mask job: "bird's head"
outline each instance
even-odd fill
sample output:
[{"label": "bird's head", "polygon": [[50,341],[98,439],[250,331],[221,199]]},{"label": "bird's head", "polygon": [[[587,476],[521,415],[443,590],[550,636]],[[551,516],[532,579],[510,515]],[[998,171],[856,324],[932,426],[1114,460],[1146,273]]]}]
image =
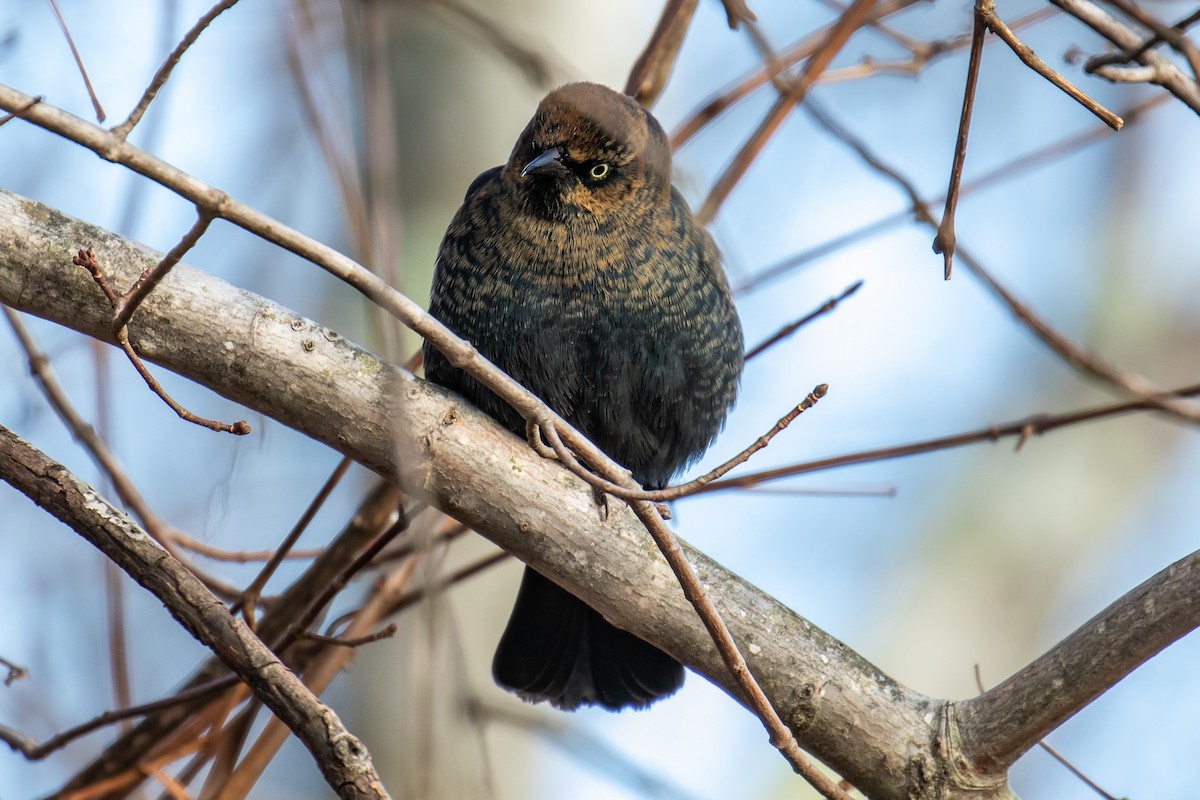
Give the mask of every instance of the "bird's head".
[{"label": "bird's head", "polygon": [[505,177],[536,211],[552,218],[584,213],[600,217],[669,203],[671,159],[667,138],[658,122],[633,99],[600,85],[589,83],[572,83],[555,90],[546,97],[520,137],[505,168]]}]

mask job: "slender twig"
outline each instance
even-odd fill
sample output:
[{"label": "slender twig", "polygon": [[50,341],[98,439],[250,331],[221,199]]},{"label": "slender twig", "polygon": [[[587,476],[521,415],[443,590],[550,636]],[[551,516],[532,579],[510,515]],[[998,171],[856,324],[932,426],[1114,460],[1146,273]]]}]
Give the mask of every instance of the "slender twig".
[{"label": "slender twig", "polygon": [[659,503],[673,501],[701,491],[703,487],[717,480],[767,446],[773,438],[785,429],[802,413],[811,407],[827,393],[828,386],[821,383],[805,399],[776,422],[774,426],[735,456],[709,472],[686,483],[660,489],[648,490],[640,487],[630,488],[628,484],[615,482],[596,474],[583,465],[563,442],[552,424],[547,423],[537,426],[535,432],[544,437],[555,457],[572,472],[600,491],[628,501],[635,500]]},{"label": "slender twig", "polygon": [[[240,800],[250,796],[250,790],[289,735],[287,728],[272,717],[246,754],[220,786],[220,790],[204,796],[217,800]],[[343,638],[351,640],[362,638],[384,617],[383,609],[392,598],[403,592],[415,571],[415,558],[384,577],[374,588],[367,604],[353,619]],[[354,648],[334,646],[322,648],[321,656],[303,670],[303,682],[316,694],[322,693],[342,671],[354,653]]]},{"label": "slender twig", "polygon": [[9,687],[16,681],[26,679],[29,674],[26,668],[4,658],[0,656],[0,665],[6,669],[7,673],[3,683],[5,687]]},{"label": "slender twig", "polygon": [[[225,423],[201,417],[188,410],[167,394],[142,361],[130,342],[127,326],[121,325],[114,331],[114,338],[149,388],[165,402],[181,419],[211,430],[239,435],[245,435],[251,432],[250,426],[242,420],[232,423]],[[89,248],[78,252],[72,259],[72,263],[87,270],[113,307],[115,319],[121,311],[124,298],[120,298],[113,292],[93,251]],[[171,262],[172,254],[179,250],[177,245],[151,273],[150,277],[170,269],[181,256],[176,254]],[[138,287],[137,283],[125,297],[129,297]],[[189,233],[189,238],[195,230],[195,226]],[[208,216],[202,213],[202,221]],[[166,263],[166,269],[159,270]],[[191,241],[198,239],[199,233]],[[153,283],[161,279],[160,275]]]},{"label": "slender twig", "polygon": [[[829,800],[850,800],[849,795],[833,780],[815,766],[801,749],[793,734],[777,713],[770,700],[762,690],[714,605],[705,592],[694,569],[681,549],[677,540],[664,522],[654,504],[644,501],[633,501],[629,504],[649,532],[674,573],[688,600],[693,606],[717,648],[723,663],[743,693],[747,705],[760,720],[768,732],[770,740],[799,775]],[[618,480],[623,476],[612,470],[605,477]]]},{"label": "slender twig", "polygon": [[[783,70],[813,54],[827,38],[829,31],[827,27],[809,34],[788,47],[771,60],[764,63],[716,93],[693,111],[675,130],[670,137],[672,149],[677,150],[715,119],[757,89],[778,79]],[[915,4],[921,0],[885,0],[875,6],[866,17],[866,24],[870,24]]]},{"label": "slender twig", "polygon": [[749,9],[744,0],[721,0],[722,4],[725,9],[727,18],[727,23],[731,29],[736,29],[741,22],[754,23],[757,19],[756,15]]},{"label": "slender twig", "polygon": [[[1200,405],[1169,394],[1139,374],[1122,368],[1096,352],[1076,343],[1060,332],[1018,299],[993,277],[978,258],[965,251],[960,245],[957,252],[968,269],[1045,345],[1076,369],[1119,389],[1149,402],[1156,407],[1189,422],[1200,423]],[[895,169],[887,166],[867,146],[826,115],[814,116],[831,134],[851,147],[868,162],[897,183],[916,204],[914,210],[918,219],[931,227],[939,227],[927,207],[921,205],[915,187]]]},{"label": "slender twig", "polygon": [[386,609],[386,616],[402,612],[421,601],[434,592],[441,591],[464,581],[484,571],[493,566],[509,560],[512,555],[502,550],[483,557],[462,567],[441,579],[432,587],[423,587],[409,591],[388,605]]},{"label": "slender twig", "polygon": [[[877,462],[944,450],[982,442],[996,442],[1006,438],[1016,438],[1020,441],[1085,422],[1142,411],[1158,410],[1151,400],[1132,400],[1054,415],[1036,414],[1016,421],[908,444],[890,446],[814,460],[730,478],[711,483],[693,494],[730,489],[744,489],[766,482],[803,474],[860,464]],[[1173,389],[1169,395],[1179,397],[1200,395],[1200,384]]]},{"label": "slender twig", "polygon": [[237,684],[240,678],[231,674],[215,680],[190,688],[160,700],[116,710],[106,711],[94,718],[57,734],[40,744],[5,726],[0,726],[0,739],[31,761],[41,760],[79,738],[98,729],[121,721],[144,716],[158,711],[212,695]]},{"label": "slender twig", "polygon": [[821,306],[802,317],[784,326],[778,331],[759,344],[754,347],[745,354],[744,361],[749,361],[790,336],[802,327],[821,316],[829,314],[842,302],[858,291],[863,285],[861,278],[848,287],[840,294],[827,300]]},{"label": "slender twig", "polygon": [[655,29],[631,70],[624,89],[624,93],[634,98],[644,106],[651,107],[664,88],[677,58],[684,38],[698,4],[698,0],[669,0],[665,4]]},{"label": "slender twig", "polygon": [[64,18],[55,0],[47,0],[68,44],[81,76],[99,122],[104,122],[106,115],[93,88],[79,52]]},{"label": "slender twig", "polygon": [[348,457],[343,457],[277,549],[243,593],[240,601],[230,611],[237,613],[239,603],[243,617],[249,627],[254,631],[256,623],[256,605],[263,589],[299,538],[309,525],[348,470],[353,461]]},{"label": "slender twig", "polygon": [[123,504],[155,540],[183,563],[213,591],[224,598],[240,597],[239,589],[203,572],[177,552],[176,541],[193,541],[165,523],[152,511],[106,443],[79,414],[70,401],[50,366],[49,359],[38,347],[17,313],[4,305],[3,312],[27,357],[29,369],[52,408],[77,441],[82,445],[107,478]]},{"label": "slender twig", "polygon": [[355,637],[343,637],[331,636],[309,631],[301,634],[300,639],[341,647],[354,649],[384,639],[393,637],[398,630],[398,626],[393,622],[377,632]]},{"label": "slender twig", "polygon": [[272,651],[281,652],[307,631],[317,617],[354,576],[363,570],[386,545],[408,529],[411,517],[416,515],[400,507],[397,520],[386,530],[380,534],[323,588],[300,616],[291,623],[277,641],[272,644]]},{"label": "slender twig", "polygon": [[[1050,0],[1051,3],[1082,22],[1122,50],[1133,50],[1140,47],[1144,37],[1115,19],[1089,0]],[[1136,58],[1136,62],[1153,69],[1152,83],[1162,86],[1198,114],[1200,114],[1200,84],[1195,79],[1184,74],[1170,59],[1151,49],[1141,52]]]},{"label": "slender twig", "polygon": [[[1124,123],[1121,117],[1108,110],[1072,84],[1038,57],[1003,21],[996,12],[994,0],[978,0],[975,11],[983,20],[987,27],[1008,45],[1021,61],[1095,115],[1115,131],[1119,131]],[[1115,3],[1120,0],[1108,0]]]},{"label": "slender twig", "polygon": [[128,291],[118,299],[114,307],[113,324],[114,333],[127,325],[137,308],[169,272],[195,245],[207,230],[215,217],[212,213],[198,208],[198,219],[184,236],[154,267],[146,269],[135,281]]},{"label": "slender twig", "polygon": [[[175,543],[182,548],[213,560],[237,563],[264,562],[275,556],[277,550],[239,551],[232,551],[214,547],[191,537],[187,536],[176,530],[172,532]],[[324,552],[324,547],[305,549],[293,549],[283,557],[288,560],[309,560],[315,558]]]},{"label": "slender twig", "polygon": [[[760,288],[805,264],[830,254],[847,246],[882,233],[910,220],[921,208],[946,201],[946,194],[931,198],[910,198],[911,208],[874,221],[782,260],[755,273],[734,288],[734,294],[739,295]],[[1082,132],[1065,137],[1005,163],[961,185],[959,191],[960,198],[975,191],[1018,177],[1032,169],[1056,162],[1058,158],[1090,144],[1105,140],[1113,133],[1108,126],[1101,124]],[[1151,110],[1160,106],[1168,99],[1169,95],[1158,95],[1121,112],[1127,125],[1135,123]],[[821,106],[811,99],[805,106],[810,112],[820,112]],[[871,164],[883,172],[888,169],[887,165]],[[874,156],[868,152],[863,158]]]},{"label": "slender twig", "polygon": [[[937,229],[933,244],[934,252],[943,255],[945,281],[951,278],[953,260],[956,244],[954,221],[962,170],[965,159],[970,124],[981,61],[986,28],[982,15],[975,13],[964,95],[949,184],[942,219]],[[909,191],[910,197],[917,198],[915,191]]]},{"label": "slender twig", "polygon": [[173,70],[184,54],[195,42],[207,27],[222,13],[236,4],[239,0],[221,0],[206,12],[185,35],[159,68],[153,77],[149,85],[125,121],[111,130],[112,135],[123,141],[141,119],[151,103],[169,78]]},{"label": "slender twig", "polygon": [[877,0],[854,0],[828,32],[820,45],[809,59],[799,77],[791,84],[788,93],[780,95],[757,129],[742,147],[715,183],[708,196],[697,213],[697,219],[703,224],[709,223],[770,138],[778,129],[796,105],[802,103],[812,85],[846,43],[852,34],[864,24]]}]

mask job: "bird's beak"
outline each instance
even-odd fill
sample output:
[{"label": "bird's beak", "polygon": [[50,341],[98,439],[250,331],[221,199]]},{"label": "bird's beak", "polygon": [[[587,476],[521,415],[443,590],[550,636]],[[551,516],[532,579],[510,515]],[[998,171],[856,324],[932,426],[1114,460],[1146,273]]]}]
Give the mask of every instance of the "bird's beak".
[{"label": "bird's beak", "polygon": [[531,174],[563,177],[570,172],[562,162],[559,148],[550,148],[529,161],[521,170],[520,175],[524,177]]}]

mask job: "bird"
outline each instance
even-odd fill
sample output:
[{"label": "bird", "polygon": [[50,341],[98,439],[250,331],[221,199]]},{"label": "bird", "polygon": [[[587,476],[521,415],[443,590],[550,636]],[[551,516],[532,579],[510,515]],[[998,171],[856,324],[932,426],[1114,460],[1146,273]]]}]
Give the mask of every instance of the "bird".
[{"label": "bird", "polygon": [[[667,137],[657,120],[636,101],[603,85],[582,82],[565,85],[547,94],[519,137],[506,163],[483,172],[470,186],[438,249],[430,298],[429,313],[550,406],[648,488],[660,488],[702,455],[719,433],[736,399],[743,361],[742,330],[717,247],[671,182],[672,159]],[[491,671],[496,682],[528,702],[547,702],[567,712],[588,705],[609,709],[642,708],[677,691],[685,679],[682,665],[668,654],[615,625],[559,585],[526,566],[511,616],[497,647]],[[428,381],[456,392],[520,437],[526,422],[510,406],[426,342],[423,367]]]}]

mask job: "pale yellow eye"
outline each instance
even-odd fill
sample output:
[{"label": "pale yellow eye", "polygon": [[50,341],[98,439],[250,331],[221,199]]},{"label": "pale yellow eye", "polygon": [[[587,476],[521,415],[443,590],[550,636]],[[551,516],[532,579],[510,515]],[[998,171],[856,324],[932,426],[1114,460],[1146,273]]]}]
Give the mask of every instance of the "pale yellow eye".
[{"label": "pale yellow eye", "polygon": [[596,180],[600,180],[604,178],[609,174],[610,168],[609,164],[601,162],[592,166],[590,170],[590,176]]}]

